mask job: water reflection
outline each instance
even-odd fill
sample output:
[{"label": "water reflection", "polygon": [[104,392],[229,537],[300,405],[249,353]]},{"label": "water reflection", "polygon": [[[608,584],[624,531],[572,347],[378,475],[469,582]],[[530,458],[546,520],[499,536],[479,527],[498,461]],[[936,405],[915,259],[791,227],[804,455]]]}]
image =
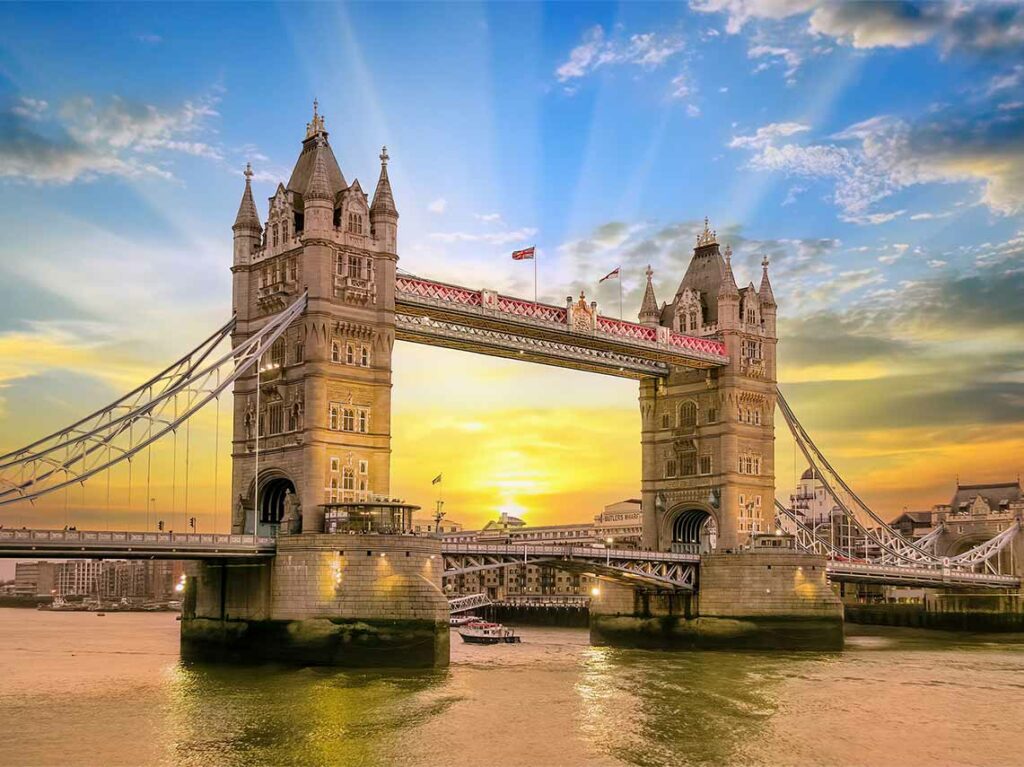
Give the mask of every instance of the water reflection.
[{"label": "water reflection", "polygon": [[642,652],[589,647],[583,654],[578,690],[585,703],[584,727],[589,737],[600,743],[606,751],[625,762],[639,765],[748,763],[755,760],[769,723],[779,706],[779,690],[786,678],[829,658],[828,654],[688,653]]},{"label": "water reflection", "polygon": [[299,669],[271,666],[223,666],[184,662],[176,667],[170,678],[169,729],[175,735],[167,758],[174,763],[187,765],[315,762],[322,764],[384,764],[395,742],[407,736],[410,730],[434,717],[442,716],[452,700],[424,693],[444,687],[449,672],[349,672],[330,669]]}]

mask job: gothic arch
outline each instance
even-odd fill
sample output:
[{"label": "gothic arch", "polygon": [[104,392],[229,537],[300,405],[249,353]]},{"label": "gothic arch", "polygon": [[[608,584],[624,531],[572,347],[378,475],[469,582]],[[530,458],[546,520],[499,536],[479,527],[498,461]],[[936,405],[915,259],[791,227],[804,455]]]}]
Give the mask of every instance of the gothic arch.
[{"label": "gothic arch", "polygon": [[717,536],[720,526],[717,510],[703,502],[686,501],[673,506],[663,517],[660,523],[659,538],[664,544],[661,548],[668,548],[671,544],[671,550],[683,553],[707,553],[717,546]]},{"label": "gothic arch", "polygon": [[297,493],[297,486],[288,473],[281,469],[272,467],[261,467],[259,474],[259,492],[257,501],[255,489],[256,485],[255,481],[250,483],[246,506],[251,510],[258,501],[258,518],[260,525],[276,525],[280,523],[284,513],[284,503],[287,491]]}]

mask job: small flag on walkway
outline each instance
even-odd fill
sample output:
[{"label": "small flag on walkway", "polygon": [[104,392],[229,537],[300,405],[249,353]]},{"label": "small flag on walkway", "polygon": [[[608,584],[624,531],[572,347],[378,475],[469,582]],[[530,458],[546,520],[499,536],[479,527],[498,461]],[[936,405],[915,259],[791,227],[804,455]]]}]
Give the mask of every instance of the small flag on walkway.
[{"label": "small flag on walkway", "polygon": [[521,250],[513,251],[512,256],[512,260],[530,260],[534,259],[535,253],[535,245]]},{"label": "small flag on walkway", "polygon": [[438,474],[432,481],[432,485],[435,485],[441,482],[443,474]]},{"label": "small flag on walkway", "polygon": [[615,269],[604,277],[599,280],[599,283],[607,280],[613,278],[618,278],[620,273],[620,266]]}]

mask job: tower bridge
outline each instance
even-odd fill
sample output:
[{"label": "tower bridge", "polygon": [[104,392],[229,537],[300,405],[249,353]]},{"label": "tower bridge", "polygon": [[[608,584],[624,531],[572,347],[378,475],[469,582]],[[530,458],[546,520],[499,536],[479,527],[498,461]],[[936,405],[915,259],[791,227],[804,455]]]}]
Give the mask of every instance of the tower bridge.
[{"label": "tower bridge", "polygon": [[[232,320],[188,354],[116,402],[43,439],[0,457],[0,506],[25,503],[103,475],[173,433],[230,389],[232,394],[231,533],[220,535],[112,531],[0,530],[0,556],[159,557],[195,560],[181,632],[186,652],[276,657],[353,665],[403,660],[428,666],[447,663],[449,605],[441,586],[445,575],[534,561],[592,574],[608,584],[591,603],[592,633],[596,641],[628,641],[632,634],[679,644],[756,640],[786,646],[841,643],[842,607],[826,580],[1019,588],[1019,573],[998,571],[999,553],[1020,545],[1019,524],[952,557],[940,556],[930,542],[909,541],[887,526],[853,491],[815,445],[776,387],[776,302],[765,259],[758,283],[739,287],[730,255],[706,220],[676,292],[659,304],[649,267],[637,323],[609,317],[583,295],[557,306],[398,273],[398,213],[383,149],[372,200],[356,179],[348,183],[333,152],[323,117],[315,110],[290,179],[277,185],[263,219],[254,201],[249,167],[233,229]],[[642,551],[538,545],[499,549],[410,535],[412,506],[391,500],[391,359],[395,341],[419,343],[638,380],[641,452]],[[777,411],[860,537],[865,554],[823,540],[775,502],[774,421]]]}]

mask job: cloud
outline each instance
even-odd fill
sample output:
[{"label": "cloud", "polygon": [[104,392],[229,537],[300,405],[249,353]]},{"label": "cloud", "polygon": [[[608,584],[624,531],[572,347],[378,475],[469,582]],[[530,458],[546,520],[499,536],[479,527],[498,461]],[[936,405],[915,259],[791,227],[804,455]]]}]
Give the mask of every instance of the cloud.
[{"label": "cloud", "polygon": [[696,105],[692,104],[688,104],[686,108],[686,112],[688,117],[695,118],[700,116],[701,112],[700,108]]},{"label": "cloud", "polygon": [[858,123],[832,136],[832,143],[791,143],[787,139],[808,129],[801,123],[771,123],[753,134],[733,137],[728,146],[752,151],[748,166],[757,170],[807,178],[830,179],[834,185],[833,199],[847,221],[863,224],[882,224],[902,215],[904,210],[880,212],[871,208],[904,188],[933,183],[970,183],[980,188],[980,201],[995,212],[1009,216],[1024,209],[1024,115],[997,115],[981,111],[973,113],[938,113],[915,125],[885,114]]},{"label": "cloud", "polygon": [[1007,72],[995,76],[991,79],[987,88],[987,93],[990,95],[1006,90],[1017,89],[1024,81],[1024,65],[1018,64]]},{"label": "cloud", "polygon": [[500,213],[489,213],[487,214],[474,214],[475,218],[486,223],[502,223],[502,217]]},{"label": "cloud", "polygon": [[791,122],[773,123],[758,128],[754,134],[747,136],[737,136],[732,138],[728,146],[732,148],[750,148],[763,149],[774,143],[777,139],[790,136],[810,130],[810,126],[801,123]]},{"label": "cloud", "polygon": [[48,106],[48,102],[44,100],[25,97],[20,97],[17,104],[11,108],[11,112],[19,117],[30,120],[36,120],[41,119]]},{"label": "cloud", "polygon": [[487,233],[455,232],[436,232],[429,235],[432,239],[446,243],[471,242],[481,242],[494,245],[503,245],[513,243],[521,243],[536,235],[538,229],[526,227],[518,229]]},{"label": "cloud", "polygon": [[446,198],[441,197],[432,201],[427,207],[428,211],[435,214],[441,214],[445,212],[448,204]]},{"label": "cloud", "polygon": [[648,69],[657,68],[684,49],[684,41],[680,36],[664,35],[653,32],[632,35],[626,40],[608,39],[601,25],[596,25],[585,32],[580,43],[570,51],[568,59],[556,68],[555,75],[558,81],[563,83],[583,77],[602,67],[622,65],[633,65]]},{"label": "cloud", "polygon": [[903,48],[932,43],[937,44],[943,52],[961,50],[979,54],[1015,54],[1024,42],[1024,7],[1016,3],[990,2],[912,2],[905,0],[862,0],[858,2],[834,2],[830,0],[690,0],[693,10],[708,13],[723,13],[727,16],[726,31],[736,35],[751,21],[778,21],[799,16],[808,16],[805,31],[812,36],[825,37],[862,49],[885,47]]},{"label": "cloud", "polygon": [[775,63],[783,63],[785,67],[785,77],[789,85],[795,84],[795,76],[803,60],[801,55],[792,48],[766,45],[753,45],[748,50],[747,54],[749,59],[764,59],[754,72],[762,71]]},{"label": "cloud", "polygon": [[46,134],[36,130],[33,117],[49,109],[45,101],[23,98],[10,112],[0,115],[0,178],[14,178],[39,183],[69,183],[105,175],[136,177],[148,175],[163,178],[174,177],[159,161],[167,153],[192,155],[220,161],[224,156],[219,148],[198,139],[209,118],[217,116],[216,99],[211,97],[185,102],[176,109],[164,110],[115,97],[102,106],[87,97],[66,101],[49,121]]}]

